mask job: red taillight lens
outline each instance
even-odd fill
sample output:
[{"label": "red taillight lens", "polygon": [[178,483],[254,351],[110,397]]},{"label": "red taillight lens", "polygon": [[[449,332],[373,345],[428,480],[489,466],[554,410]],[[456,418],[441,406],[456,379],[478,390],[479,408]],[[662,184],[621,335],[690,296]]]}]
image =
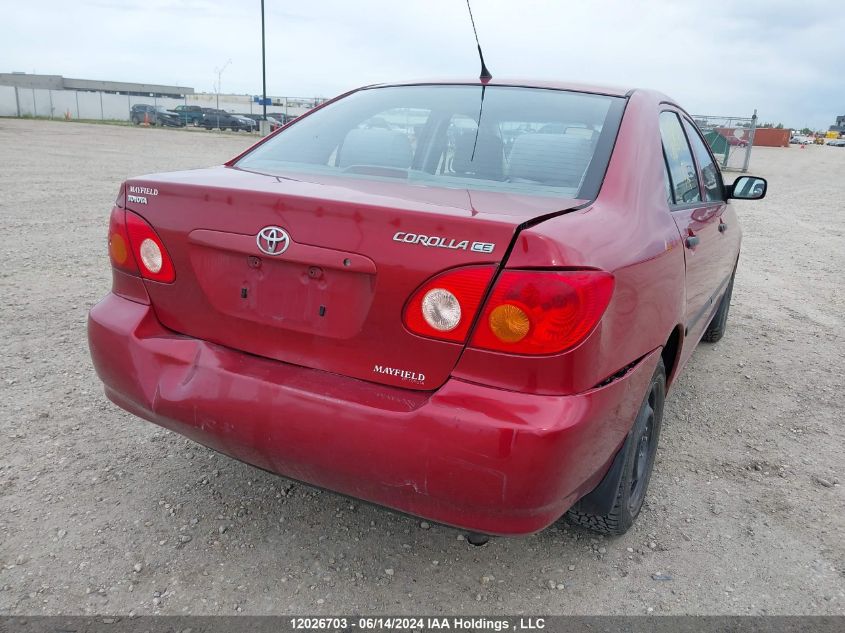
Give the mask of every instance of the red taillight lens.
[{"label": "red taillight lens", "polygon": [[125,226],[132,255],[136,268],[134,273],[140,272],[142,277],[158,282],[169,283],[175,280],[175,271],[171,260],[161,240],[150,225],[143,218],[126,210],[125,215]]},{"label": "red taillight lens", "polygon": [[442,340],[462,342],[466,339],[468,332],[494,271],[493,266],[478,266],[452,270],[430,279],[417,290],[406,304],[403,315],[404,324],[413,333]]},{"label": "red taillight lens", "polygon": [[108,239],[109,254],[112,265],[116,268],[125,272],[135,275],[139,274],[138,268],[130,246],[129,238],[126,227],[126,213],[122,208],[115,207],[112,211],[110,219]]},{"label": "red taillight lens", "polygon": [[614,282],[612,275],[599,271],[530,271],[506,270],[500,275],[479,319],[470,343],[474,347],[516,354],[539,355],[558,353],[577,345],[592,331],[606,310],[612,294]]}]

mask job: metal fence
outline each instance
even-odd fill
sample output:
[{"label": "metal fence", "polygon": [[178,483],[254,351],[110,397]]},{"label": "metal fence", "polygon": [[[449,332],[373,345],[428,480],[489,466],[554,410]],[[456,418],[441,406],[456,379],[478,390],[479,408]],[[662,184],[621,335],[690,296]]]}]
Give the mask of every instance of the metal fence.
[{"label": "metal fence", "polygon": [[[255,114],[261,113],[262,109],[251,97],[244,95],[218,95],[211,93],[198,93],[179,98],[133,95],[96,91],[58,90],[0,85],[0,116],[95,120],[129,121],[131,106],[138,104],[146,104],[171,108],[181,105],[198,105],[203,107],[218,108],[231,112]],[[280,97],[273,99],[267,114],[283,114],[297,117],[322,102],[321,98]]]},{"label": "metal fence", "polygon": [[704,135],[722,170],[747,172],[749,166],[757,124],[757,114],[756,109],[751,117],[735,117],[704,115],[694,115],[694,120]]}]

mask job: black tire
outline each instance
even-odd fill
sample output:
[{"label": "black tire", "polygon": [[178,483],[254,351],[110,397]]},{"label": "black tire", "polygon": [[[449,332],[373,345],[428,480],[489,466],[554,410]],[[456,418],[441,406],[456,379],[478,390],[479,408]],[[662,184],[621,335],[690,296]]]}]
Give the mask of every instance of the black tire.
[{"label": "black tire", "polygon": [[706,330],[702,337],[702,341],[713,343],[718,342],[723,336],[726,330],[727,323],[731,299],[735,273],[731,277],[727,288],[721,300],[718,308]]},{"label": "black tire", "polygon": [[140,124],[140,120],[136,117],[132,117],[132,121],[135,125],[139,125]]},{"label": "black tire", "polygon": [[586,510],[580,502],[575,504],[566,515],[570,522],[597,532],[613,535],[622,535],[630,529],[642,509],[654,463],[661,429],[666,387],[665,368],[661,358],[656,367],[645,396],[632,427],[621,450],[622,462],[621,472],[611,508],[606,514],[595,514]]}]

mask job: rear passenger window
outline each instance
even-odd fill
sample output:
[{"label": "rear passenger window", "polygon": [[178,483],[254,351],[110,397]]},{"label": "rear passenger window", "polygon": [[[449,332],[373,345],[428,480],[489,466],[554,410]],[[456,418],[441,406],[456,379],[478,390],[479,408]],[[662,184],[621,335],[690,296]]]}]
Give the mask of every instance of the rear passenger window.
[{"label": "rear passenger window", "polygon": [[701,201],[698,179],[695,164],[680,121],[677,115],[671,112],[665,111],[660,114],[660,126],[662,141],[670,178],[675,204],[684,204]]},{"label": "rear passenger window", "polygon": [[708,201],[714,201],[723,200],[723,193],[721,176],[719,170],[698,131],[690,122],[684,119],[684,124],[686,131],[700,168],[701,177],[704,187],[705,199]]}]

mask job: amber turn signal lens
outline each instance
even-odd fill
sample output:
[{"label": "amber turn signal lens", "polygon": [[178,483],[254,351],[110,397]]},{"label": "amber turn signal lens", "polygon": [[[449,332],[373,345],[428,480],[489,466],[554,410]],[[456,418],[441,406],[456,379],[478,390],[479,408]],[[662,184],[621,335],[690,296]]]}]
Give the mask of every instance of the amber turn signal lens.
[{"label": "amber turn signal lens", "polygon": [[506,303],[498,306],[491,311],[489,318],[489,325],[490,329],[495,336],[503,342],[514,343],[523,339],[528,333],[530,329],[530,321],[528,315],[519,307],[510,303]]},{"label": "amber turn signal lens", "polygon": [[111,256],[115,263],[121,265],[126,264],[128,252],[126,243],[124,239],[120,234],[115,233],[110,235],[109,246]]}]

